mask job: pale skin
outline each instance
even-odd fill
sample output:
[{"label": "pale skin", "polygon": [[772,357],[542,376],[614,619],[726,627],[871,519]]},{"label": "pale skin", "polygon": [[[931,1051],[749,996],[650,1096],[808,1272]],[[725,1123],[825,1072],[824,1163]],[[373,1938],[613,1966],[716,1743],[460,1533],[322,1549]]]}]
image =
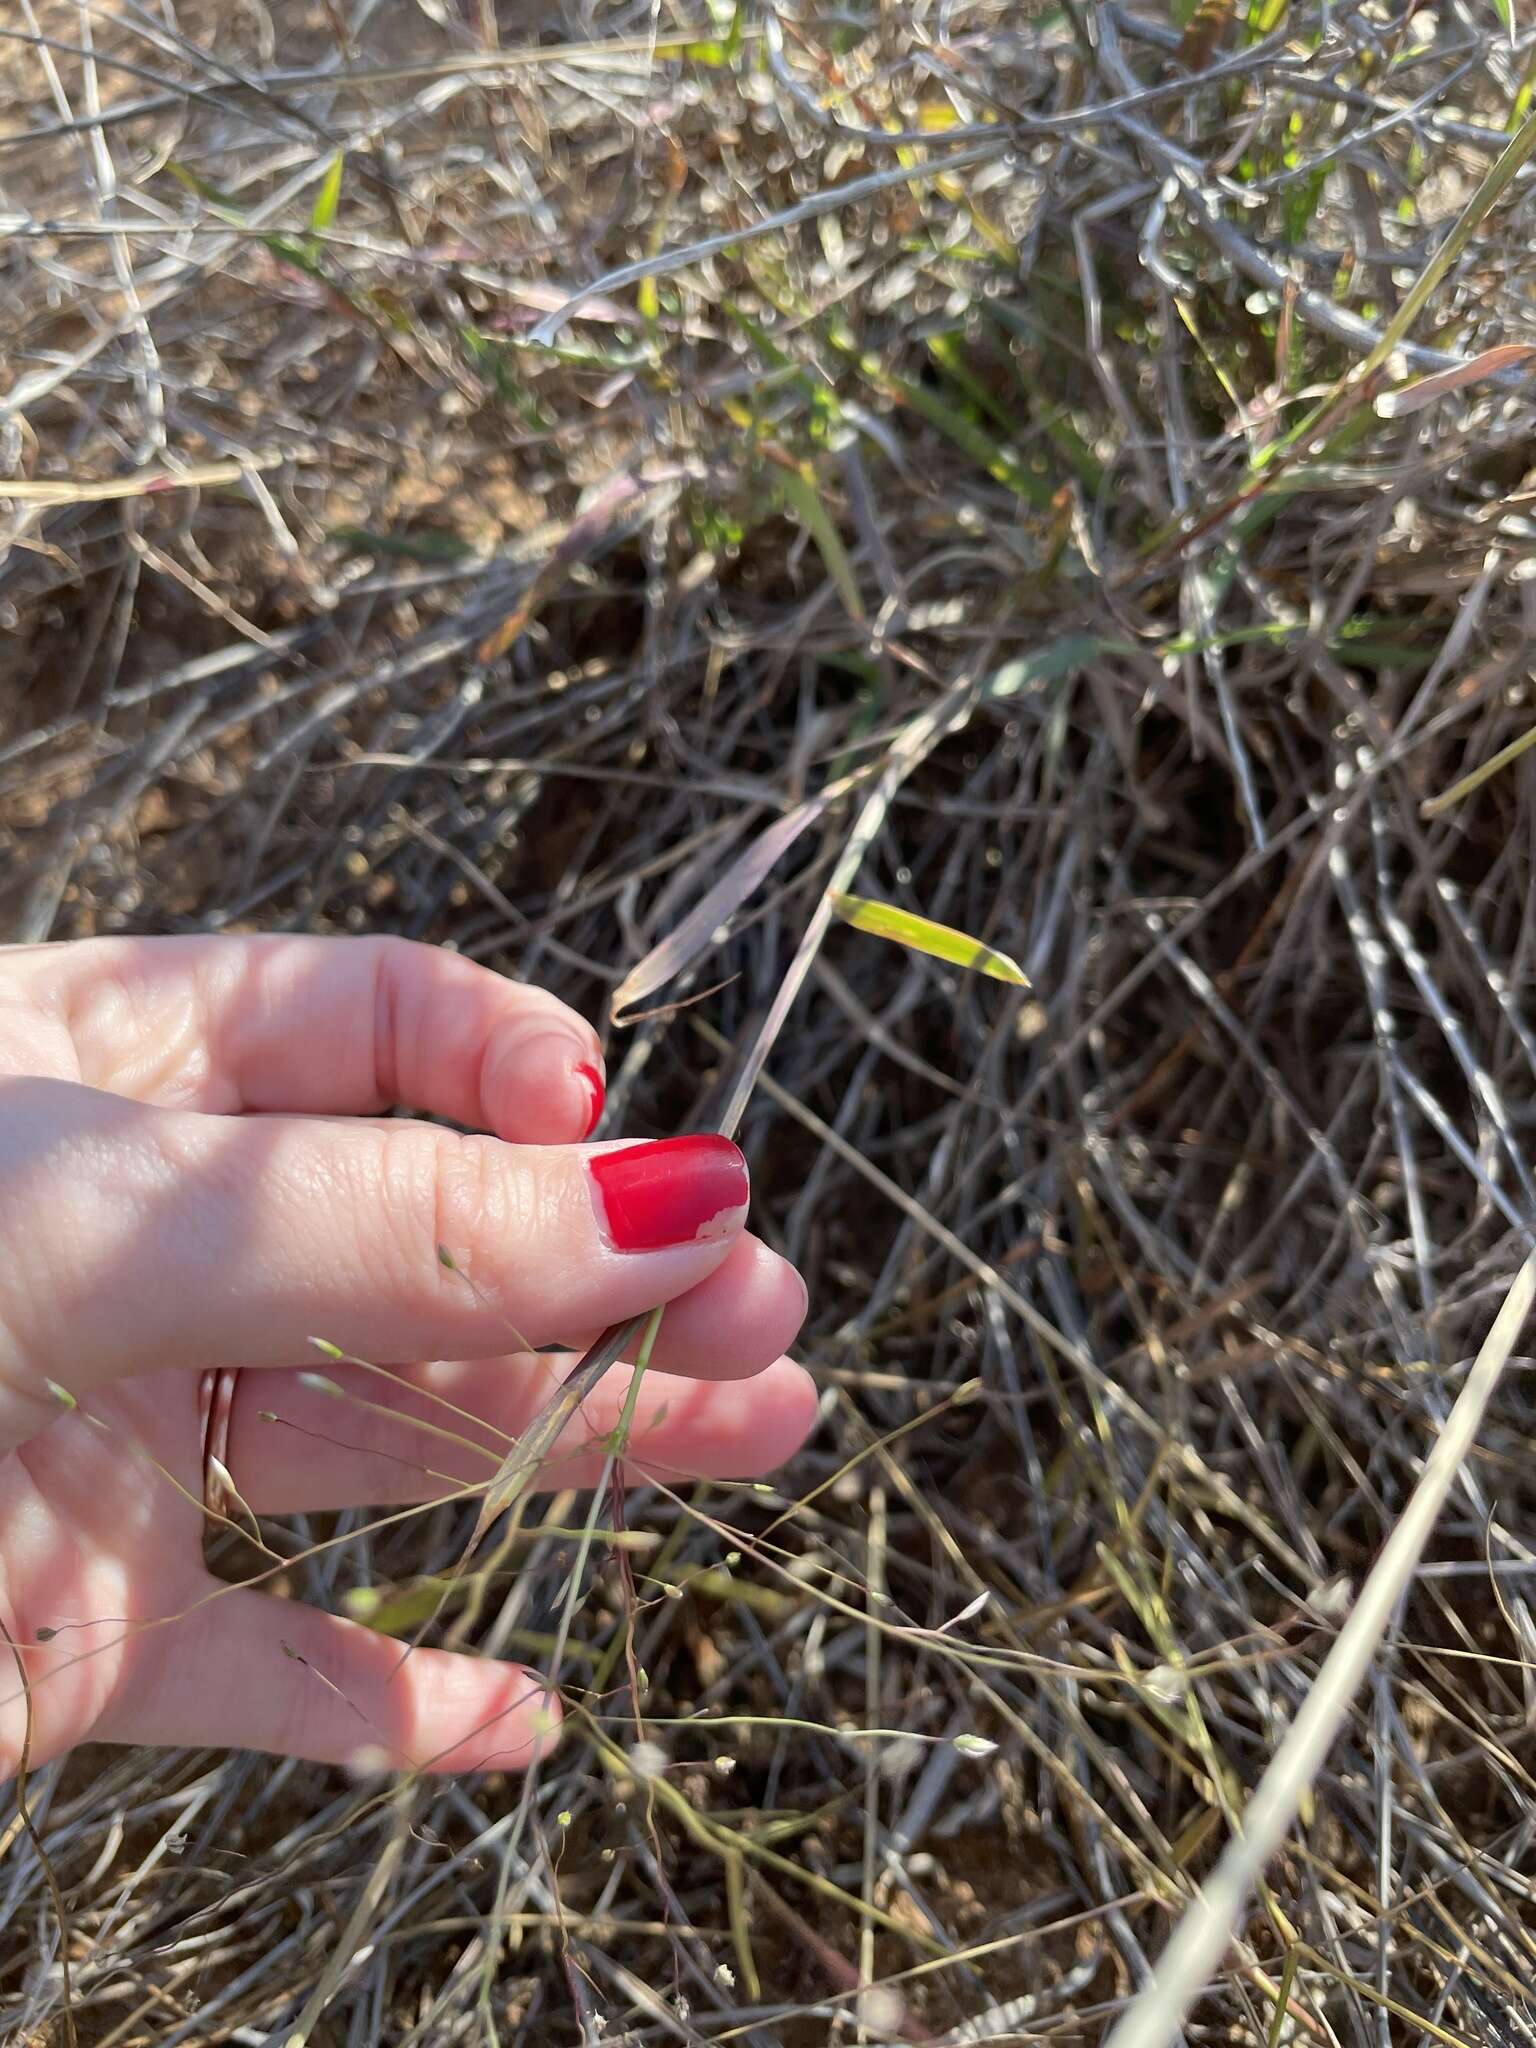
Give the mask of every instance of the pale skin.
[{"label": "pale skin", "polygon": [[[805,1289],[793,1269],[744,1228],[744,1208],[714,1217],[697,1241],[625,1252],[608,1240],[591,1195],[588,1073],[602,1064],[592,1028],[556,999],[439,950],[400,941],[280,938],[106,940],[0,950],[0,1609],[30,1682],[30,1762],[40,1763],[83,1741],[242,1746],[348,1766],[521,1769],[554,1740],[560,1705],[534,1673],[491,1659],[401,1646],[354,1623],[213,1578],[204,1565],[198,1378],[204,1367],[241,1367],[227,1449],[232,1482],[257,1514],[425,1501],[485,1480],[573,1361],[522,1348],[581,1345],[606,1324],[667,1304],[634,1411],[629,1473],[755,1478],[793,1455],[814,1423],[811,1378],[783,1355],[805,1314]],[[554,1454],[544,1484],[593,1485],[629,1387],[623,1367],[610,1373]],[[0,1780],[15,1772],[28,1733],[28,1705],[13,1652],[0,1640]],[[483,1136],[381,1115],[398,1104],[436,1114]],[[394,1373],[326,1364],[312,1336]],[[299,1377],[320,1367],[357,1400],[339,1401]],[[419,1429],[412,1418],[478,1438],[479,1449]],[[432,1396],[484,1420],[477,1430]]]}]

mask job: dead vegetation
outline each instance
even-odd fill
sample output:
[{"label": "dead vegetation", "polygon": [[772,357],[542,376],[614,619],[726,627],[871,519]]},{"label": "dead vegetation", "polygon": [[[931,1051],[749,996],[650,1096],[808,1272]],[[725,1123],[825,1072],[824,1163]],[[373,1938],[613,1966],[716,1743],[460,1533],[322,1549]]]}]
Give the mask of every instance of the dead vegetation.
[{"label": "dead vegetation", "polygon": [[[806,798],[832,794],[723,937],[609,1044],[611,1128],[658,1135],[714,1115],[861,817],[873,827],[855,886],[971,933],[1022,963],[1026,992],[833,928],[744,1115],[762,1229],[807,1272],[824,1425],[781,1489],[651,1489],[584,1556],[579,1501],[539,1501],[479,1627],[485,1647],[547,1658],[583,1568],[562,1668],[570,1739],[536,1779],[383,1789],[245,1756],[79,1757],[32,1788],[66,1910],[78,2038],[134,2042],[947,2042],[1096,2038],[1136,1991],[1297,1709],[1531,1238],[1532,727],[1531,95],[1536,29],[1492,0],[1439,8],[1209,1],[1191,22],[1109,6],[647,7],[10,0],[1,19],[0,872],[9,937],[204,929],[396,930],[453,944],[605,1016],[614,987],[752,839]],[[1188,2036],[1348,2045],[1526,2039],[1535,1851],[1530,1382],[1516,1359],[1381,1657]],[[39,1861],[13,1821],[0,1830],[0,2025],[8,2039],[63,2041],[57,1920]],[[473,1515],[454,1507],[305,1554],[318,1529],[289,1527],[293,1592],[354,1608],[455,1558]]]}]

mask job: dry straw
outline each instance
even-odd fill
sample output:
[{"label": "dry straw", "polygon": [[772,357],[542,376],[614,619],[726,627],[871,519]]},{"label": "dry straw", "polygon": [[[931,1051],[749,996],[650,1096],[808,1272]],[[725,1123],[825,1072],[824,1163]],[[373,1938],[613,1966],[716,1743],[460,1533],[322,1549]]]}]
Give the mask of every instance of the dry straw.
[{"label": "dry straw", "polygon": [[[39,2044],[77,2037],[117,2048],[219,2041],[805,2043],[1172,2036],[1355,2048],[1500,2040],[1523,2019],[1532,1964],[1532,1404],[1502,1302],[1536,1222],[1533,850],[1532,22],[1498,0],[1417,9],[1277,0],[1198,8],[716,5],[16,0],[0,29],[0,898],[7,937],[254,928],[409,932],[551,986],[604,1026],[612,1133],[740,1126],[760,1231],[806,1272],[820,1431],[778,1485],[703,1486],[668,1470],[623,1498],[537,1494],[507,1442],[444,1407],[420,1450],[476,1440],[483,1484],[428,1511],[263,1526],[277,1591],[560,1672],[566,1739],[533,1779],[390,1786],[239,1756],[90,1757],[34,1774],[30,1803],[58,1894],[18,1815],[0,1808],[0,2036]],[[450,1584],[500,1469],[504,1513]]]}]

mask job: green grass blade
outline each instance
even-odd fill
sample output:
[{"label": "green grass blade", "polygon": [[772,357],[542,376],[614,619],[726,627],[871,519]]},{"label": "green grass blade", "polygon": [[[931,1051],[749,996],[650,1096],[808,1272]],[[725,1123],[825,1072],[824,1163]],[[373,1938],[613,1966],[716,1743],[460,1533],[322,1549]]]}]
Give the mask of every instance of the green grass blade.
[{"label": "green grass blade", "polygon": [[1290,2015],[1290,1999],[1300,1957],[1299,1949],[1292,1947],[1286,1953],[1277,1992],[1267,2040],[1267,2048],[1280,2048],[1285,2035],[1287,2019]]},{"label": "green grass blade", "polygon": [[166,172],[187,191],[206,201],[224,218],[232,223],[242,223],[245,218],[245,211],[234,198],[181,162],[173,159],[165,164]]},{"label": "green grass blade", "polygon": [[342,1604],[348,1617],[379,1634],[401,1637],[430,1621],[451,1606],[461,1604],[472,1588],[469,1578],[457,1580],[427,1576],[406,1587],[391,1590],[367,1585],[350,1589],[343,1595]]},{"label": "green grass blade", "polygon": [[1420,807],[1422,816],[1427,819],[1439,816],[1471,794],[1530,749],[1536,742],[1536,726],[1533,726],[1497,752],[1488,760],[1436,796],[1424,801]]},{"label": "green grass blade", "polygon": [[1087,633],[1074,633],[1063,636],[1028,655],[1003,663],[983,685],[983,694],[989,698],[1000,698],[1024,693],[1068,676],[1096,655],[1109,650],[1113,644]]},{"label": "green grass blade", "polygon": [[862,626],[867,617],[851,562],[838,531],[815,486],[799,473],[786,473],[779,480],[779,487],[786,502],[814,539],[827,570],[851,619]]},{"label": "green grass blade", "polygon": [[344,166],[344,154],[338,151],[331,161],[313,205],[309,223],[312,232],[323,233],[333,225],[339,208]]},{"label": "green grass blade", "polygon": [[1478,231],[1536,150],[1536,112],[1527,115],[1495,162],[1489,168],[1456,221],[1416,279],[1370,353],[1343,376],[1295,427],[1260,451],[1250,468],[1256,473],[1311,436],[1347,390],[1362,388],[1393,356]]},{"label": "green grass blade", "polygon": [[893,377],[889,380],[902,402],[915,411],[983,467],[987,473],[1038,509],[1049,509],[1055,487],[1044,478],[1029,471],[1012,451],[1002,446],[975,421],[915,380]]},{"label": "green grass blade", "polygon": [[1028,978],[1012,959],[965,933],[884,902],[834,892],[830,900],[835,915],[856,929],[1015,986],[1029,987]]}]

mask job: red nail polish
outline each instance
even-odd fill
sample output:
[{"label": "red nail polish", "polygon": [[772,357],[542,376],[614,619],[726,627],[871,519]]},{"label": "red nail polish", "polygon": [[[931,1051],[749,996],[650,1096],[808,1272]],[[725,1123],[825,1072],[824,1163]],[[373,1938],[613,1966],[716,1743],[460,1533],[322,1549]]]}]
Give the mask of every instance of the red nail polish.
[{"label": "red nail polish", "polygon": [[595,1185],[598,1217],[610,1242],[621,1252],[651,1251],[729,1236],[749,1198],[749,1180],[744,1158],[734,1143],[719,1135],[695,1135],[629,1146],[594,1155],[587,1163]]},{"label": "red nail polish", "polygon": [[600,1071],[594,1064],[580,1062],[575,1069],[578,1076],[585,1084],[590,1094],[590,1111],[583,1138],[589,1137],[596,1128],[602,1116],[606,1098],[604,1082]]}]

